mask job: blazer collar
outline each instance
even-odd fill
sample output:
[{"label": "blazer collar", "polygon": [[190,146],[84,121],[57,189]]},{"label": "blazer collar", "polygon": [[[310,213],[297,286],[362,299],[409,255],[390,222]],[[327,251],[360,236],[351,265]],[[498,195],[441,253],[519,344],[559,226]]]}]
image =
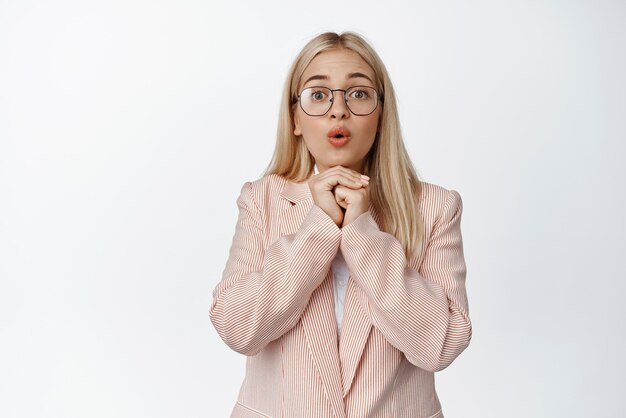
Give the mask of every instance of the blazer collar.
[{"label": "blazer collar", "polygon": [[287,181],[286,182],[280,194],[281,197],[289,201],[294,204],[302,201],[312,199],[312,196],[307,182],[306,181],[298,183]]}]

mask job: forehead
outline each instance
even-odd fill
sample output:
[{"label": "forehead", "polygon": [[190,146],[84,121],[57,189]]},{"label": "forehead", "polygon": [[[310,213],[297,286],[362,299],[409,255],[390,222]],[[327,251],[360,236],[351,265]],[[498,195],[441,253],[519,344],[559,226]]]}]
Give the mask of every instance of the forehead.
[{"label": "forehead", "polygon": [[[333,49],[319,54],[313,59],[305,70],[301,79],[301,83],[305,83],[309,78],[314,77],[319,80],[318,76],[326,77],[331,82],[340,82],[349,79],[352,74],[361,73],[369,77],[373,81],[377,80],[374,71],[357,53],[347,49]],[[364,78],[360,80],[366,81]]]}]

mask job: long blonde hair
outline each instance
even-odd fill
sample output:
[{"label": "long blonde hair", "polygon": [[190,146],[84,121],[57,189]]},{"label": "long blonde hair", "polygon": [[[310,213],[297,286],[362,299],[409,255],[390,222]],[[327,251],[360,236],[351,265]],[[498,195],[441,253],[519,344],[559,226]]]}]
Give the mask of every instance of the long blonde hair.
[{"label": "long blonde hair", "polygon": [[379,218],[382,230],[395,236],[402,245],[408,258],[415,255],[421,242],[423,223],[418,204],[422,190],[420,182],[403,143],[393,87],[383,62],[370,45],[358,34],[351,32],[338,33],[327,32],[317,36],[307,43],[295,60],[290,69],[285,83],[280,109],[276,145],[272,159],[264,174],[276,174],[296,182],[304,181],[313,173],[314,161],[301,137],[294,135],[294,114],[301,77],[310,62],[319,54],[330,49],[345,48],[358,54],[374,70],[378,90],[381,94],[382,114],[379,131],[367,157],[364,173],[371,178],[369,185],[370,199]]}]

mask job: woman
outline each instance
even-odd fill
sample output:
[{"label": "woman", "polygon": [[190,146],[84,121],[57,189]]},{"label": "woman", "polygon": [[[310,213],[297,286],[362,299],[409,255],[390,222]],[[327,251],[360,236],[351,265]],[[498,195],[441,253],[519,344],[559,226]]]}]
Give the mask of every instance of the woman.
[{"label": "woman", "polygon": [[215,290],[210,316],[220,336],[233,349],[248,356],[246,374],[232,417],[444,417],[434,386],[434,372],[445,368],[469,345],[471,330],[465,286],[465,269],[460,228],[462,206],[459,194],[418,180],[402,141],[393,89],[384,65],[373,49],[359,35],[326,33],[311,40],[299,54],[289,72],[282,101],[276,150],[264,178],[244,185],[238,200],[239,219],[223,278]]}]

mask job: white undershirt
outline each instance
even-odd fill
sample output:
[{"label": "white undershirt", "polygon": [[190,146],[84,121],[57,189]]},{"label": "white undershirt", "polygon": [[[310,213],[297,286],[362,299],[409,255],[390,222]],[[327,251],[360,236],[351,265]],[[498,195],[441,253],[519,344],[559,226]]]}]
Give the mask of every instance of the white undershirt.
[{"label": "white undershirt", "polygon": [[[341,251],[339,249],[336,255],[332,262],[331,268],[334,276],[334,301],[336,320],[338,333],[340,336],[343,322],[345,301],[347,291],[347,287],[349,275],[349,270]],[[318,172],[317,166],[315,165],[314,171],[316,175]]]},{"label": "white undershirt", "polygon": [[334,259],[331,266],[334,277],[334,299],[335,311],[338,333],[340,336],[343,322],[345,301],[345,300],[349,275],[349,270],[341,251],[339,249]]}]

